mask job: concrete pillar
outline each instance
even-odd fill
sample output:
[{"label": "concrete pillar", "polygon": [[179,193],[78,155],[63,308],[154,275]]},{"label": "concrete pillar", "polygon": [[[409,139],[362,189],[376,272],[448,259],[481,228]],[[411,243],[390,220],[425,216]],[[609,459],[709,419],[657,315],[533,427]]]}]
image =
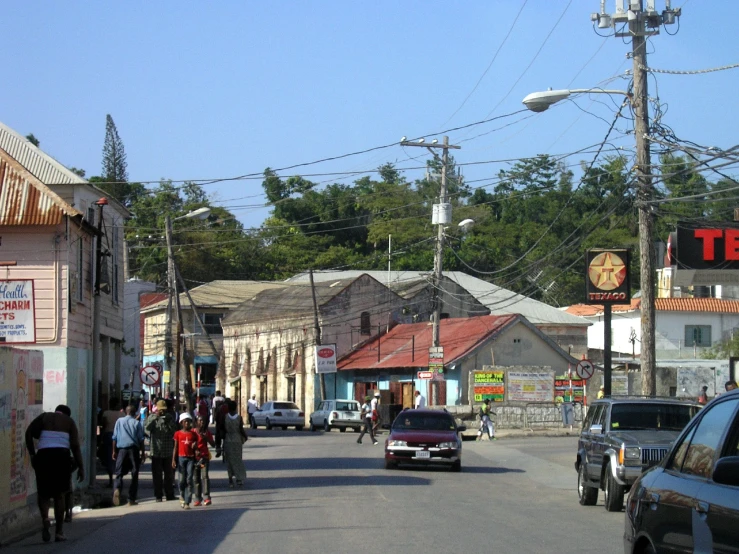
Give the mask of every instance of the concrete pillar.
[{"label": "concrete pillar", "polygon": [[110,393],[110,337],[103,335],[101,337],[101,349],[102,353],[101,358],[101,389],[100,405],[103,410],[107,409]]}]

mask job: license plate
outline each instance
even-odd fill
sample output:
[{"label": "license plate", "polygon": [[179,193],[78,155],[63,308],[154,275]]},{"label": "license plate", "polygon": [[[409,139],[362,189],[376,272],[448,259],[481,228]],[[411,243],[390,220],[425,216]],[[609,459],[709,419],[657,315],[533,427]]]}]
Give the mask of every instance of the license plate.
[{"label": "license plate", "polygon": [[417,458],[430,458],[430,452],[428,451],[416,451],[415,456]]}]

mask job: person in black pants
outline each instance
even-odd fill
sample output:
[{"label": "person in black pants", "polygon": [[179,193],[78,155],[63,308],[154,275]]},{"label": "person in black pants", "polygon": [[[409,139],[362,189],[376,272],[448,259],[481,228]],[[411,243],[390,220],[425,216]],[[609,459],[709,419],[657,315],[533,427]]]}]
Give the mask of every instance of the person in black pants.
[{"label": "person in black pants", "polygon": [[171,462],[174,445],[173,438],[178,426],[168,408],[166,401],[160,399],[156,405],[156,411],[147,417],[145,424],[145,432],[150,436],[150,450],[152,477],[156,501],[160,502],[165,498],[169,500],[175,500],[174,487],[174,471],[171,466]]},{"label": "person in black pants", "polygon": [[358,438],[357,443],[361,445],[363,436],[368,432],[374,446],[379,442],[375,438],[373,428],[371,400],[371,396],[365,396],[365,402],[361,408],[363,420],[364,420],[364,427]]}]

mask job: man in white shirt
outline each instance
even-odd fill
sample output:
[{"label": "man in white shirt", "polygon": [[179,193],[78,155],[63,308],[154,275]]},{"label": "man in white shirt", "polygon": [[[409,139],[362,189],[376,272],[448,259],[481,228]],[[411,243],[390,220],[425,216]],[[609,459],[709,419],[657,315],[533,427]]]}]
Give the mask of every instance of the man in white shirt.
[{"label": "man in white shirt", "polygon": [[379,415],[378,406],[381,396],[379,391],[375,391],[374,396],[370,403],[373,425],[373,433],[377,434],[380,423],[380,419]]},{"label": "man in white shirt", "polygon": [[259,407],[258,403],[256,399],[256,395],[254,395],[249,399],[247,401],[247,409],[249,422],[253,429],[256,427],[254,422],[253,415],[257,411]]},{"label": "man in white shirt", "polygon": [[414,405],[415,409],[418,409],[425,408],[426,404],[425,398],[421,395],[420,391],[416,390],[415,393]]},{"label": "man in white shirt", "polygon": [[225,402],[225,398],[221,394],[221,390],[217,390],[212,400],[211,408],[211,424],[215,423],[215,418],[218,408]]}]

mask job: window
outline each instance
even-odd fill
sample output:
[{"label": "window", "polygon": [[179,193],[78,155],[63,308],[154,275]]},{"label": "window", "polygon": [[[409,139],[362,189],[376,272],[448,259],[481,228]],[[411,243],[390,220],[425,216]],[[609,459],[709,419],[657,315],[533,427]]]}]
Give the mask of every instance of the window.
[{"label": "window", "polygon": [[647,404],[643,403],[633,404],[623,403],[625,404],[613,404],[611,412],[611,429],[620,431],[629,430],[659,429],[664,430],[681,431],[697,412],[697,408],[689,405],[685,405],[661,403]]},{"label": "window", "polygon": [[113,227],[112,238],[112,273],[111,280],[112,296],[114,304],[119,304],[119,247],[120,243],[119,238],[120,227]]},{"label": "window", "polygon": [[371,335],[371,329],[370,312],[362,312],[360,318],[360,335]]},{"label": "window", "polygon": [[693,433],[682,464],[682,472],[688,475],[694,475],[706,478],[711,476],[713,468],[715,454],[725,430],[729,427],[737,406],[737,400],[730,400],[714,405],[708,412],[704,414]]},{"label": "window", "polygon": [[685,325],[685,345],[688,347],[694,346],[703,347],[710,347],[712,343],[711,340],[711,326],[707,325]]},{"label": "window", "polygon": [[213,314],[209,314],[205,313],[207,314],[202,314],[202,319],[206,332],[210,335],[222,335],[223,332],[221,324],[221,320],[223,317],[223,313]]}]

